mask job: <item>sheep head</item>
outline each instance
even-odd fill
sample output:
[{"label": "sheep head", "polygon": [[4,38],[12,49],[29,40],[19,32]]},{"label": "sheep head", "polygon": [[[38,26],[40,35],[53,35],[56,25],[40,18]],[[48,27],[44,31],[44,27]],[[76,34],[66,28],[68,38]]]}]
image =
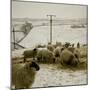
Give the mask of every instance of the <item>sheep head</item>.
[{"label": "sheep head", "polygon": [[28,70],[32,68],[34,68],[37,72],[40,68],[39,65],[35,62],[33,61],[28,62],[30,63],[26,63],[25,68],[29,69]]},{"label": "sheep head", "polygon": [[39,65],[35,62],[33,60],[30,66],[30,67],[34,67],[36,70],[37,72],[40,68]]}]

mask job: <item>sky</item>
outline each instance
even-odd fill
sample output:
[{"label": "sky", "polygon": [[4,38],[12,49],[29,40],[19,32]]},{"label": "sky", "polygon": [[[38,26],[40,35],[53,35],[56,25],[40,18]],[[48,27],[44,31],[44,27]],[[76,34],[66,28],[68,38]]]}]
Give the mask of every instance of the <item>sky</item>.
[{"label": "sky", "polygon": [[87,18],[87,6],[79,5],[75,5],[61,4],[47,3],[28,2],[12,1],[12,17],[15,18],[47,18],[47,15],[52,15],[50,14],[55,15],[56,15],[57,18],[71,19],[74,18]]}]

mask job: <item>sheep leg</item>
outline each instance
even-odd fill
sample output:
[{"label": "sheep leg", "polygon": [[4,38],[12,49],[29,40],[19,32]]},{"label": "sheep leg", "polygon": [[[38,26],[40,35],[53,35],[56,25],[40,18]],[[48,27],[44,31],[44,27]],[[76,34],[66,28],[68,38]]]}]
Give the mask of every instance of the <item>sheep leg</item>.
[{"label": "sheep leg", "polygon": [[53,63],[57,63],[55,61],[55,57],[53,60]]}]

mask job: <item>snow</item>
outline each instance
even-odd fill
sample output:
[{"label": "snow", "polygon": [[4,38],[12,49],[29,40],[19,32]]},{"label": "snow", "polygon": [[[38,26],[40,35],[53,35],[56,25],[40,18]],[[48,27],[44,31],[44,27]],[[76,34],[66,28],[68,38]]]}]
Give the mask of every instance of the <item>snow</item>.
[{"label": "snow", "polygon": [[32,88],[39,87],[45,87],[56,86],[60,86],[75,85],[80,85],[87,84],[87,74],[86,70],[82,70],[78,71],[80,70],[73,71],[69,69],[57,69],[57,66],[52,64],[49,65],[45,64],[40,64],[40,71],[37,72],[34,84],[33,84]]},{"label": "snow", "polygon": [[[77,43],[78,42],[83,43],[87,43],[87,28],[79,28],[73,29],[75,28],[70,28],[70,25],[65,25],[67,26],[63,25],[59,25],[61,26],[53,26],[52,35],[52,37],[53,41],[51,42],[56,43],[56,41],[61,42],[66,42]],[[49,26],[40,26],[42,27],[37,27],[33,28],[23,41],[22,40],[19,44],[24,46],[27,47],[34,47],[38,45],[39,44],[47,44],[50,40],[50,30]]]}]

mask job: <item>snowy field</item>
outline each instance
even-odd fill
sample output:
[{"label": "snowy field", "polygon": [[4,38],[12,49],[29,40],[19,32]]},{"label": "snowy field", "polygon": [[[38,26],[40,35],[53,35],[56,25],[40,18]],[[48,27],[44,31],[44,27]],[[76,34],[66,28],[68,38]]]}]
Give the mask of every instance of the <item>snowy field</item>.
[{"label": "snowy field", "polygon": [[[76,85],[83,85],[87,84],[87,68],[79,70],[77,69],[63,68],[65,69],[61,68],[60,67],[59,69],[57,64],[39,64],[40,66],[40,70],[37,72],[34,83],[33,82],[32,88],[40,87],[44,87],[59,86]],[[20,59],[24,56],[22,55],[25,50],[31,49],[38,45],[47,45],[47,44],[50,40],[49,41],[50,37],[49,26],[42,26],[40,27],[36,27],[32,29],[24,39],[25,40],[22,40],[19,44],[27,48],[25,49],[24,49],[12,51],[12,58]],[[77,42],[80,42],[80,44],[86,44],[87,42],[87,28],[71,28],[70,25],[62,25],[60,26],[53,26],[53,30],[52,35],[53,41],[52,43],[60,42],[64,43],[66,42],[75,43],[76,46]],[[87,55],[87,51],[85,47],[85,50],[81,51],[82,55]],[[18,33],[16,37],[18,39],[21,35],[22,37],[22,35]],[[87,62],[86,56],[84,59],[85,62]]]},{"label": "snowy field", "polygon": [[[85,62],[80,65],[79,64],[79,68],[75,67],[75,68],[66,67],[60,66],[62,65],[55,63],[57,64],[47,64],[39,63],[40,69],[36,74],[35,80],[31,88],[41,87],[45,87],[60,86],[75,85],[83,85],[87,84],[87,77],[88,79],[87,74],[87,66],[86,68],[87,59],[86,54],[87,56],[87,49],[88,48],[85,47],[81,48],[80,53],[81,51],[82,58],[80,60],[82,63],[83,61]],[[23,50],[16,50],[12,52],[12,60],[15,61],[16,62],[20,60],[20,56],[21,57],[22,57],[22,52],[25,50],[21,49]],[[24,65],[24,63],[20,64],[23,65]],[[21,58],[21,62],[23,59]],[[85,66],[82,65],[84,64]],[[16,57],[16,61],[15,59]],[[13,59],[14,57],[14,60]]]},{"label": "snowy field", "polygon": [[[53,26],[52,35],[52,43],[55,44],[57,42],[63,42],[61,43],[68,42],[77,44],[77,42],[79,42],[83,44],[86,44],[87,42],[87,27],[83,28],[71,28],[71,25],[60,25],[56,26]],[[35,27],[32,29],[31,30],[28,34],[19,44],[27,48],[32,48],[36,46],[41,44],[42,45],[47,45],[50,40],[50,27],[48,26],[41,26],[39,27]],[[15,34],[16,36],[16,40],[17,40],[22,37],[23,37],[23,34],[19,32]],[[12,43],[13,41],[13,33],[12,35]],[[18,27],[18,31],[20,28],[21,27]]]},{"label": "snowy field", "polygon": [[[58,68],[58,65],[60,64],[39,64],[40,68],[39,72],[38,70],[35,77],[35,80],[31,88],[35,88],[48,87],[65,86],[80,85],[86,85],[87,83],[87,78],[88,80],[87,74],[87,70],[85,69],[80,70],[76,69],[66,68]],[[24,65],[23,63],[22,65]]]},{"label": "snowy field", "polygon": [[[62,25],[60,26],[53,26],[52,37],[53,40],[51,41],[54,43],[56,43],[56,41],[61,42],[68,42],[75,43],[79,42],[83,43],[87,43],[87,36],[86,38],[87,34],[87,28],[78,28],[76,29],[70,28],[70,25],[65,25],[67,26]],[[49,41],[50,37],[50,33],[49,26],[43,26],[39,27],[33,28],[23,41],[22,40],[19,44],[29,48],[30,47],[35,47],[36,45],[43,44],[47,44],[50,40]]]},{"label": "snowy field", "polygon": [[85,70],[73,70],[66,68],[68,69],[57,69],[57,66],[52,64],[49,65],[45,64],[40,64],[40,71],[37,72],[35,81],[32,87],[34,88],[35,87],[44,87],[57,86],[72,85],[78,85],[87,84],[87,71]]}]

